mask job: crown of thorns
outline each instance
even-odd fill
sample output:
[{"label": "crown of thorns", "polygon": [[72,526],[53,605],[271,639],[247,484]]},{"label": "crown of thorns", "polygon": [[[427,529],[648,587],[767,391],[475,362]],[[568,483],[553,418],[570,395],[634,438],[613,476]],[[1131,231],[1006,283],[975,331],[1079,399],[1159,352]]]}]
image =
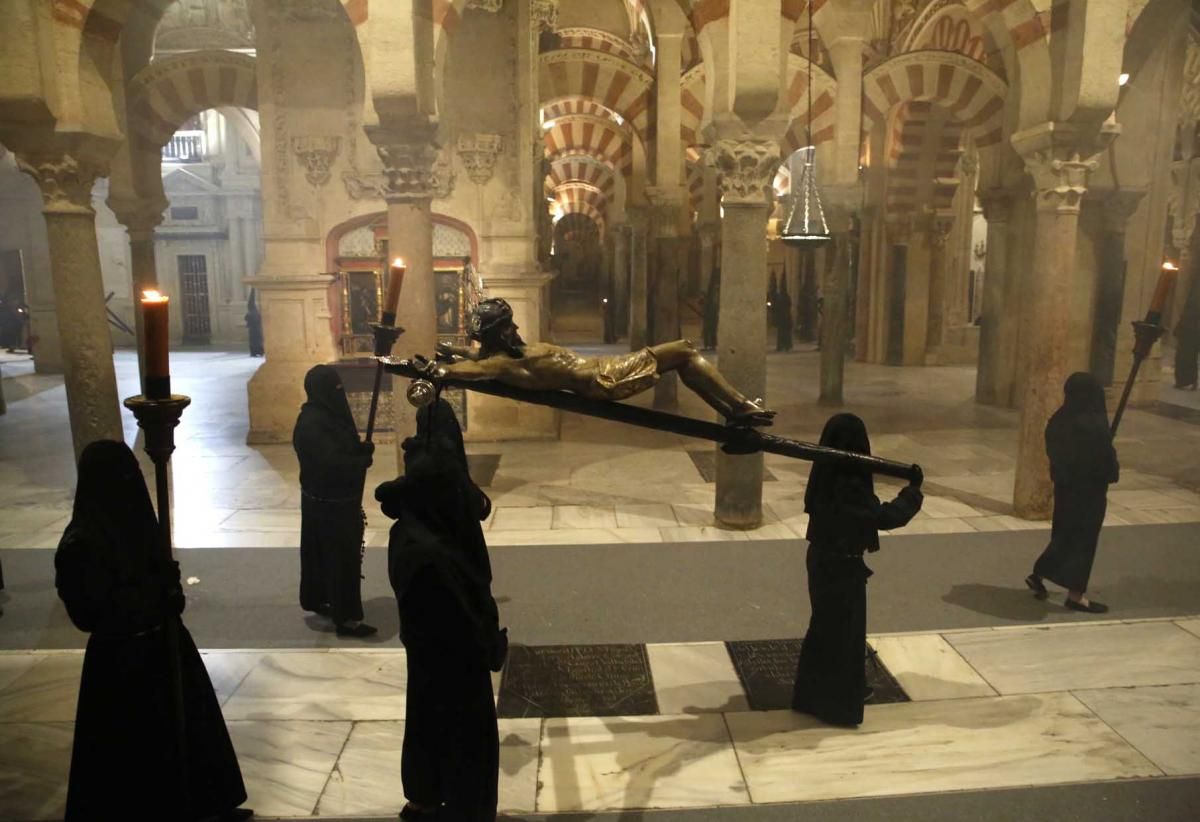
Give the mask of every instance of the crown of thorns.
[{"label": "crown of thorns", "polygon": [[513,319],[513,310],[506,300],[499,298],[490,298],[480,302],[473,312],[470,331],[472,339],[478,340],[487,332]]}]

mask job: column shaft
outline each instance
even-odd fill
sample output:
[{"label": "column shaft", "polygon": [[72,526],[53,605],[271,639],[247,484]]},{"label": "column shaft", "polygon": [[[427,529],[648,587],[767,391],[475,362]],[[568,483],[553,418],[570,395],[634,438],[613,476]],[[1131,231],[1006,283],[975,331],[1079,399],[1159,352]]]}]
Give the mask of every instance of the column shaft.
[{"label": "column shaft", "polygon": [[[396,345],[398,352],[432,354],[436,345],[436,301],[433,265],[431,198],[394,199],[389,198],[387,210],[390,257],[403,257],[407,267],[396,322],[406,330]],[[407,380],[393,380],[393,413],[398,465],[404,465],[400,445],[404,438],[415,432],[415,410],[406,400]]]},{"label": "column shaft", "polygon": [[648,344],[648,333],[647,232],[645,218],[641,217],[631,221],[630,252],[629,317],[629,346],[631,351],[639,350]]},{"label": "column shaft", "polygon": [[980,338],[976,385],[976,401],[983,404],[1008,406],[1011,395],[1011,381],[1002,381],[1001,374],[1011,372],[1006,361],[1016,356],[1009,343],[1015,342],[1015,323],[1017,312],[1005,301],[1006,287],[1011,276],[1008,264],[1008,226],[1010,211],[1010,200],[1006,194],[988,194],[981,198],[987,225],[987,241],[980,326]]}]

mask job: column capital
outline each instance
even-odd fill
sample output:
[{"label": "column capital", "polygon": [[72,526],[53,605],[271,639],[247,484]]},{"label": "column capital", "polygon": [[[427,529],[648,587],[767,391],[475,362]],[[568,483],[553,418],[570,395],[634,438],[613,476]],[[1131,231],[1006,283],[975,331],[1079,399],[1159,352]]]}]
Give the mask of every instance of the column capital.
[{"label": "column capital", "polygon": [[478,185],[485,185],[492,178],[497,158],[503,147],[503,140],[500,134],[477,133],[458,137],[457,152],[466,170],[468,178]]},{"label": "column capital", "polygon": [[978,195],[985,219],[990,223],[1007,223],[1010,218],[1014,199],[1013,193],[1006,189],[993,188],[980,191]]},{"label": "column capital", "polygon": [[1102,203],[1105,230],[1114,233],[1124,234],[1129,220],[1136,211],[1146,193],[1146,190],[1121,190],[1111,192],[1104,196]]},{"label": "column capital", "polygon": [[17,166],[36,180],[42,195],[44,213],[94,215],[91,192],[96,179],[107,174],[107,168],[104,164],[67,153],[51,152],[16,152]]},{"label": "column capital", "polygon": [[539,32],[552,32],[556,30],[558,23],[559,5],[558,0],[530,0],[530,17],[535,29]]},{"label": "column capital", "polygon": [[1090,173],[1098,167],[1099,157],[1120,133],[1120,127],[1115,123],[1105,123],[1098,131],[1082,133],[1079,128],[1068,123],[1049,122],[1013,135],[1011,139],[1014,149],[1021,155],[1034,186],[1034,195],[1039,210],[1067,214],[1078,214],[1082,197],[1087,189]]},{"label": "column capital", "polygon": [[434,199],[445,186],[434,168],[438,163],[440,146],[436,138],[437,124],[424,120],[418,120],[398,127],[373,126],[363,129],[375,147],[383,165],[386,184],[382,193],[388,202],[403,202]]},{"label": "column capital", "polygon": [[761,139],[720,139],[714,146],[716,167],[720,173],[721,203],[728,205],[737,205],[769,207],[773,198],[772,184],[781,160],[779,144],[775,140]]},{"label": "column capital", "polygon": [[127,230],[131,239],[137,239],[136,234],[152,235],[155,228],[161,224],[166,210],[169,206],[169,202],[165,197],[125,198],[109,196],[107,204],[119,221]]}]

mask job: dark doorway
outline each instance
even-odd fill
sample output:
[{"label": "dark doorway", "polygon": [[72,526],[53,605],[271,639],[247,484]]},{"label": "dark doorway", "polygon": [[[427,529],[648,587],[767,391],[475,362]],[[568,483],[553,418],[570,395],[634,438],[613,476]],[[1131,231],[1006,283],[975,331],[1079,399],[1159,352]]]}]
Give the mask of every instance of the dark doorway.
[{"label": "dark doorway", "polygon": [[179,255],[177,258],[183,306],[183,344],[209,344],[211,336],[211,322],[209,306],[206,258],[204,255]]}]

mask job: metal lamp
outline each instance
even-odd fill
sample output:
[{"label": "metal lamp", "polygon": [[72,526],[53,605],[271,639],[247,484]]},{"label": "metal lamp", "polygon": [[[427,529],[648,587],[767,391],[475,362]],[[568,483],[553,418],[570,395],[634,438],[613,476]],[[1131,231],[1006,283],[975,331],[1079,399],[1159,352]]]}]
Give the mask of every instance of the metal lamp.
[{"label": "metal lamp", "polygon": [[818,248],[832,241],[816,184],[815,156],[816,148],[810,145],[797,150],[789,159],[789,170],[791,177],[791,206],[786,225],[780,239],[786,244],[802,248]]}]

